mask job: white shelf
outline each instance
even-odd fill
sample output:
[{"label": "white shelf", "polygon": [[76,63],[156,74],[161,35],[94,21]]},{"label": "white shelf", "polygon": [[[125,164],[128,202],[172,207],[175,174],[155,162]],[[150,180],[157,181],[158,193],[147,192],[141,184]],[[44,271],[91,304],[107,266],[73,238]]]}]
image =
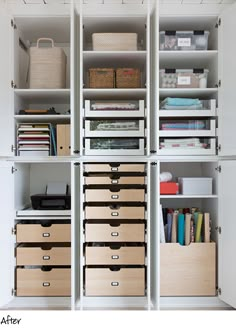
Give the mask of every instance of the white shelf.
[{"label": "white shelf", "polygon": [[93,99],[100,98],[132,98],[141,99],[145,98],[147,90],[145,88],[127,89],[119,89],[115,88],[111,89],[99,89],[85,88],[87,89],[83,89],[83,94],[85,99],[88,98],[88,99],[93,98]]},{"label": "white shelf", "polygon": [[46,122],[50,121],[52,122],[61,123],[70,122],[71,116],[69,115],[15,115],[14,117],[17,122],[31,121],[38,122]]},{"label": "white shelf", "polygon": [[69,104],[70,102],[70,89],[15,89],[14,91],[17,96],[21,97],[29,103],[34,103],[41,102],[46,103],[50,102],[51,103],[53,102],[59,104]]},{"label": "white shelf", "polygon": [[216,131],[215,128],[211,128],[210,130],[160,130],[159,133],[159,137],[213,137],[216,135]]},{"label": "white shelf", "polygon": [[100,66],[102,62],[103,63],[106,63],[106,66],[114,66],[115,63],[117,65],[116,66],[124,64],[127,66],[127,62],[130,63],[135,63],[135,65],[140,66],[144,65],[145,61],[146,61],[147,51],[83,51],[83,57],[84,65],[92,64],[93,67]]},{"label": "white shelf", "polygon": [[174,88],[169,88],[171,89],[165,88],[160,88],[159,90],[161,99],[162,98],[167,97],[181,97],[179,96],[188,97],[208,97],[218,92],[218,88],[209,88],[203,89],[197,88],[193,89],[189,88],[190,89]]},{"label": "white shelf", "polygon": [[159,110],[159,112],[158,113],[160,118],[165,118],[172,117],[170,118],[177,117],[186,117],[190,118],[195,117],[214,117],[216,116],[216,112],[212,110]]},{"label": "white shelf", "polygon": [[183,64],[188,67],[195,67],[192,65],[196,64],[194,65],[198,67],[204,66],[203,67],[211,61],[216,57],[218,56],[218,51],[216,50],[208,50],[206,51],[159,51],[160,67],[165,66],[172,66],[173,68],[173,64],[179,64],[179,65]]},{"label": "white shelf", "polygon": [[16,211],[16,215],[17,217],[24,216],[60,216],[70,216],[71,214],[71,210],[35,210],[31,208],[23,210],[18,210]]},{"label": "white shelf", "polygon": [[160,198],[163,199],[182,199],[191,198],[189,199],[196,198],[200,199],[205,198],[218,198],[218,195],[184,195],[178,194],[176,195],[160,195]]}]

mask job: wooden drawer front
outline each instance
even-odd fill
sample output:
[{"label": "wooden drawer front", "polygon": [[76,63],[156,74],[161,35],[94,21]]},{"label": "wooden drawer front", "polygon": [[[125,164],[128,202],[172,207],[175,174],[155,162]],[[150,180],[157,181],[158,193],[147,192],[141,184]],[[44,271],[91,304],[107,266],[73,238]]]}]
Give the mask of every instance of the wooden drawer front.
[{"label": "wooden drawer front", "polygon": [[25,242],[60,242],[71,242],[71,225],[69,224],[53,224],[49,227],[44,227],[39,224],[18,224],[16,227],[16,240],[18,243]]},{"label": "wooden drawer front", "polygon": [[71,296],[71,269],[53,269],[50,271],[43,271],[40,269],[25,269],[17,268],[16,276],[17,280],[17,288],[16,292],[17,296]]},{"label": "wooden drawer front", "polygon": [[145,225],[140,223],[141,224],[121,224],[115,228],[109,224],[85,224],[85,232],[86,242],[145,242]]},{"label": "wooden drawer front", "polygon": [[143,189],[122,189],[118,191],[112,191],[108,189],[88,189],[86,190],[85,191],[85,201],[88,202],[97,202],[112,201],[133,202],[144,202],[145,198],[145,190]]},{"label": "wooden drawer front", "polygon": [[21,265],[71,265],[71,248],[69,247],[56,247],[52,248],[49,250],[43,250],[42,248],[30,247],[18,247],[16,251],[16,261],[18,266]]},{"label": "wooden drawer front", "polygon": [[143,206],[127,207],[122,206],[117,209],[113,209],[109,206],[105,207],[100,207],[86,206],[85,209],[85,219],[115,219],[113,220],[120,219],[144,219],[145,217],[145,209]]},{"label": "wooden drawer front", "polygon": [[84,180],[84,184],[89,185],[111,185],[115,184],[122,185],[127,184],[144,185],[145,183],[145,178],[144,176],[136,177],[120,177],[114,178],[107,176],[102,177],[98,177],[92,176],[94,177],[85,177]]},{"label": "wooden drawer front", "polygon": [[85,273],[86,275],[86,281],[85,290],[86,296],[145,296],[145,268],[123,268],[118,271],[112,271],[109,269],[91,268],[87,268]]},{"label": "wooden drawer front", "polygon": [[86,251],[85,255],[86,259],[86,265],[120,265],[118,264],[137,265],[145,265],[145,247],[121,247],[118,249],[113,249],[109,247],[86,247]]},{"label": "wooden drawer front", "polygon": [[121,164],[117,166],[113,166],[109,164],[87,164],[83,167],[85,167],[85,172],[115,172],[113,173],[120,172],[145,172],[145,164]]},{"label": "wooden drawer front", "polygon": [[160,292],[161,296],[214,296],[216,292],[216,248],[215,243],[192,243],[188,246],[182,246],[177,243],[170,243],[166,244],[160,244]]}]

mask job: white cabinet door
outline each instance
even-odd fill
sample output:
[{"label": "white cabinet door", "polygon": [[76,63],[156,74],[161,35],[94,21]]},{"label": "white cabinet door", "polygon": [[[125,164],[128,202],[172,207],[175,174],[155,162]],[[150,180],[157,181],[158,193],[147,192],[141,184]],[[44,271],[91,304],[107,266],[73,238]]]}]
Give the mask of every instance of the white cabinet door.
[{"label": "white cabinet door", "polygon": [[236,21],[236,3],[225,10],[220,17],[219,36],[219,78],[221,81],[221,86],[219,89],[219,143],[221,146],[221,151],[218,153],[223,156],[229,156],[236,155],[236,89],[235,90],[236,83],[236,45],[235,41]]},{"label": "white cabinet door", "polygon": [[13,45],[13,29],[11,25],[11,18],[4,13],[0,13],[0,39],[2,43],[1,52],[0,71],[1,75],[0,80],[0,156],[8,156],[12,155],[11,147],[14,143],[14,135],[13,102],[13,90],[11,87],[11,81],[13,77],[13,57],[12,53]]},{"label": "white cabinet door", "polygon": [[236,289],[235,285],[236,277],[236,261],[235,257],[236,249],[236,215],[235,211],[236,203],[236,178],[235,174],[236,166],[236,160],[232,161],[220,161],[221,168],[221,172],[219,175],[219,226],[221,227],[221,231],[219,235],[219,273],[218,275],[219,279],[218,284],[221,291],[220,299],[235,308],[236,308]]},{"label": "white cabinet door", "polygon": [[0,196],[0,209],[1,213],[0,232],[0,264],[1,268],[0,297],[0,308],[4,306],[11,300],[12,296],[11,292],[14,287],[14,243],[15,237],[11,234],[11,230],[14,225],[13,209],[14,193],[13,194],[14,188],[13,183],[14,177],[11,172],[11,168],[12,164],[5,162],[0,162],[0,181],[1,185]]}]

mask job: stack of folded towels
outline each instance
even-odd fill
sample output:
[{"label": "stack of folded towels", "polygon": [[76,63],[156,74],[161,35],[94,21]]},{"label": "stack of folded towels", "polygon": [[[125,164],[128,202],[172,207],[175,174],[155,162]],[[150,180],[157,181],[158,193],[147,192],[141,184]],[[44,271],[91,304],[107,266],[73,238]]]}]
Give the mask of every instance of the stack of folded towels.
[{"label": "stack of folded towels", "polygon": [[203,108],[203,104],[202,103],[199,99],[183,98],[172,98],[168,97],[161,102],[161,109],[170,110],[198,110]]}]

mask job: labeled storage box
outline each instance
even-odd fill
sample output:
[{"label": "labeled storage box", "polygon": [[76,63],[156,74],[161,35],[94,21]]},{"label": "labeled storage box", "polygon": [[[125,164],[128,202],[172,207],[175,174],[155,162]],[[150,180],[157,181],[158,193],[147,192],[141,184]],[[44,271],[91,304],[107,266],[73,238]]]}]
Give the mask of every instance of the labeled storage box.
[{"label": "labeled storage box", "polygon": [[89,88],[98,88],[96,89],[105,88],[114,88],[115,80],[115,73],[114,69],[110,68],[90,68],[89,71]]},{"label": "labeled storage box", "polygon": [[182,177],[178,178],[180,195],[181,194],[186,195],[212,195],[212,183],[213,179],[209,177]]},{"label": "labeled storage box", "polygon": [[207,50],[208,48],[208,43],[209,31],[206,31],[196,30],[194,31],[161,31],[160,34],[160,50],[170,51],[183,50]]},{"label": "labeled storage box", "polygon": [[71,268],[54,268],[47,270],[42,269],[38,268],[16,268],[16,295],[19,296],[71,296]]},{"label": "labeled storage box", "polygon": [[209,71],[205,69],[163,69],[161,70],[160,71],[160,87],[163,88],[199,88],[203,89],[207,88],[207,84],[208,76]]},{"label": "labeled storage box", "polygon": [[[34,89],[60,89],[66,87],[66,57],[65,53],[62,48],[54,46],[54,40],[47,38],[41,38],[37,40],[37,47],[30,47],[30,56],[29,79],[29,88]],[[40,47],[40,42],[44,42],[50,42],[52,46],[48,47]]]},{"label": "labeled storage box", "polygon": [[123,268],[114,270],[107,268],[85,268],[85,295],[88,296],[145,296],[145,268],[141,268]]},{"label": "labeled storage box", "polygon": [[141,76],[140,69],[134,68],[118,68],[116,71],[116,88],[141,88]]},{"label": "labeled storage box", "polygon": [[138,37],[136,33],[93,33],[92,36],[93,51],[136,51],[137,49],[137,39]]},{"label": "labeled storage box", "polygon": [[86,246],[85,251],[85,264],[88,265],[145,265],[145,246],[120,246],[114,245],[112,246]]},{"label": "labeled storage box", "polygon": [[192,243],[187,246],[182,246],[177,243],[160,244],[160,296],[215,296],[216,292],[216,244],[212,242],[213,243]]},{"label": "labeled storage box", "polygon": [[174,182],[161,182],[160,185],[160,194],[163,195],[175,195],[179,193],[179,184]]},{"label": "labeled storage box", "polygon": [[125,223],[116,223],[118,222],[112,223],[85,223],[85,241],[88,242],[144,242],[145,238],[145,227],[144,223],[129,223],[131,224]]}]

